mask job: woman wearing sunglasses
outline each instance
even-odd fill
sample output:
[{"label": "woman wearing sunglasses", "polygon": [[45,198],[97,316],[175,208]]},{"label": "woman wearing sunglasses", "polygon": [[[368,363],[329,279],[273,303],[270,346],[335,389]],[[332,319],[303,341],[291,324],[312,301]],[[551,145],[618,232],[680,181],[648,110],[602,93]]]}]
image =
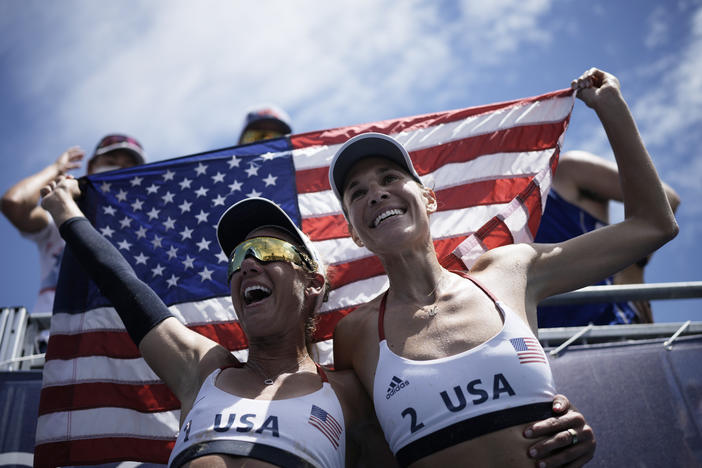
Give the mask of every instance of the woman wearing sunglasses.
[{"label": "woman wearing sunglasses", "polygon": [[[308,239],[274,203],[264,199],[247,199],[232,206],[221,218],[217,230],[220,246],[230,259],[228,273],[232,299],[250,346],[248,362],[240,363],[225,348],[183,326],[148,287],[138,279],[116,249],[93,229],[73,200],[80,192],[73,178],[60,178],[42,190],[44,208],[50,211],[73,253],[112,302],[147,362],[181,401],[181,429],[171,456],[170,466],[315,466],[319,467],[354,466],[394,466],[395,462],[380,432],[365,392],[352,371],[325,371],[310,358],[307,347],[313,326],[313,315],[323,301],[325,289],[324,268]],[[558,433],[572,424],[573,413],[566,398],[558,396],[552,401],[565,415],[562,419],[546,421],[534,426],[534,437]]]},{"label": "woman wearing sunglasses", "polygon": [[[534,422],[548,417],[555,388],[549,365],[537,338],[536,306],[544,297],[588,285],[640,259],[674,237],[678,230],[658,177],[614,76],[592,68],[572,84],[579,98],[596,111],[608,135],[619,166],[627,216],[625,221],[558,244],[517,244],[496,248],[483,254],[473,266],[470,275],[452,273],[439,265],[430,232],[429,215],[438,208],[435,193],[423,185],[405,149],[395,140],[382,134],[361,134],[348,141],[337,152],[330,167],[330,183],[343,208],[353,239],[378,256],[389,278],[389,290],[338,322],[335,333],[335,364],[339,370],[353,368],[370,395],[390,448],[403,466],[535,466],[523,434]],[[571,446],[571,451],[556,452],[542,461],[580,466],[594,456],[593,431],[583,422],[562,432],[552,448]]]},{"label": "woman wearing sunglasses", "polygon": [[231,206],[221,218],[217,228],[219,244],[230,259],[228,273],[232,301],[249,345],[248,362],[240,363],[227,349],[188,328],[171,315],[167,307],[148,286],[140,281],[118,251],[92,227],[72,199],[80,194],[76,180],[62,177],[43,189],[42,206],[51,213],[72,252],[116,309],[147,363],[181,401],[180,431],[169,461],[169,466],[208,467],[332,467],[357,466],[360,452],[364,452],[365,466],[391,466],[394,462],[374,419],[369,400],[353,372],[326,372],[311,359],[307,346],[314,322],[313,317],[325,295],[324,269],[309,241],[278,206],[266,199],[248,199]]}]

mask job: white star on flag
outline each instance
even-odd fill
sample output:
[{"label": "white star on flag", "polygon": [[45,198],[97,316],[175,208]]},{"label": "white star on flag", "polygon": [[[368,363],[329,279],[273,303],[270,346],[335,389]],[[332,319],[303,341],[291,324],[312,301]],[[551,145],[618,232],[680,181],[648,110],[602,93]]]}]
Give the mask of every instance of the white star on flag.
[{"label": "white star on flag", "polygon": [[270,186],[275,185],[277,178],[271,174],[270,174],[262,181],[264,182],[266,187]]}]

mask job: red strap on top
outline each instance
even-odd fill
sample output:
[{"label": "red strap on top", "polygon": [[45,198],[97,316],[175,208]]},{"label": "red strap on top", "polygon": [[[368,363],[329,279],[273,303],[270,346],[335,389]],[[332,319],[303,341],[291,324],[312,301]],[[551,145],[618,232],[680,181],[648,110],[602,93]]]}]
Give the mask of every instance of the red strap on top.
[{"label": "red strap on top", "polygon": [[497,303],[497,298],[481,283],[466,272],[462,271],[450,271],[453,273],[463,277],[470,280],[486,294],[493,302]]},{"label": "red strap on top", "polygon": [[328,383],[328,379],[326,374],[321,365],[320,365],[316,362],[315,361],[316,368],[317,366],[317,371],[322,381],[323,382]]},{"label": "red strap on top", "polygon": [[[381,299],[379,307],[378,322],[379,341],[385,340],[384,327],[384,317],[388,293],[390,291],[386,290]],[[482,284],[464,271],[450,271],[453,273],[463,277],[471,281],[480,289],[495,303],[497,303],[496,297]]]},{"label": "red strap on top", "polygon": [[379,308],[378,323],[379,341],[383,341],[385,339],[384,330],[384,316],[386,305],[388,290],[386,290],[381,299],[381,302]]}]

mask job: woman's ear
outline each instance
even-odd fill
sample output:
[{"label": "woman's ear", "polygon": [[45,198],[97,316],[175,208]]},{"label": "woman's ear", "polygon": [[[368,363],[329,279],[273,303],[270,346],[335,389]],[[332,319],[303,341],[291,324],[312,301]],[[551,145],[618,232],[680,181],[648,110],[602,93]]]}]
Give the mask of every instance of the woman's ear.
[{"label": "woman's ear", "polygon": [[427,187],[422,186],[422,195],[425,200],[426,209],[428,214],[434,213],[437,209],[437,199],[434,191]]},{"label": "woman's ear", "polygon": [[313,293],[315,294],[324,292],[326,283],[325,279],[323,275],[319,273],[311,273],[310,278],[307,284],[307,289],[306,293]]},{"label": "woman's ear", "polygon": [[311,273],[305,288],[305,303],[309,299],[313,299],[311,303],[315,305],[315,310],[322,302],[326,301],[328,292],[325,277],[319,273]]},{"label": "woman's ear", "polygon": [[350,223],[347,223],[347,228],[353,241],[355,242],[357,246],[362,247],[364,246],[364,244],[353,228]]}]

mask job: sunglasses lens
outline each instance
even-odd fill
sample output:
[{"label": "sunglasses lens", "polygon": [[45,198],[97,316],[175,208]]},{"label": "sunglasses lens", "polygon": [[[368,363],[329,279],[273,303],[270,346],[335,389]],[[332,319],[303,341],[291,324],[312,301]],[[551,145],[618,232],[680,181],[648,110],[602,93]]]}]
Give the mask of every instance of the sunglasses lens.
[{"label": "sunglasses lens", "polygon": [[294,263],[305,268],[310,269],[311,265],[310,261],[302,256],[295,246],[285,241],[276,238],[266,237],[256,237],[243,242],[236,247],[229,262],[228,273],[228,280],[238,270],[246,257],[252,256],[262,262],[283,261]]},{"label": "sunglasses lens", "polygon": [[245,131],[241,139],[243,143],[250,143],[279,137],[285,135],[279,131],[275,130],[267,130],[251,129]]}]

